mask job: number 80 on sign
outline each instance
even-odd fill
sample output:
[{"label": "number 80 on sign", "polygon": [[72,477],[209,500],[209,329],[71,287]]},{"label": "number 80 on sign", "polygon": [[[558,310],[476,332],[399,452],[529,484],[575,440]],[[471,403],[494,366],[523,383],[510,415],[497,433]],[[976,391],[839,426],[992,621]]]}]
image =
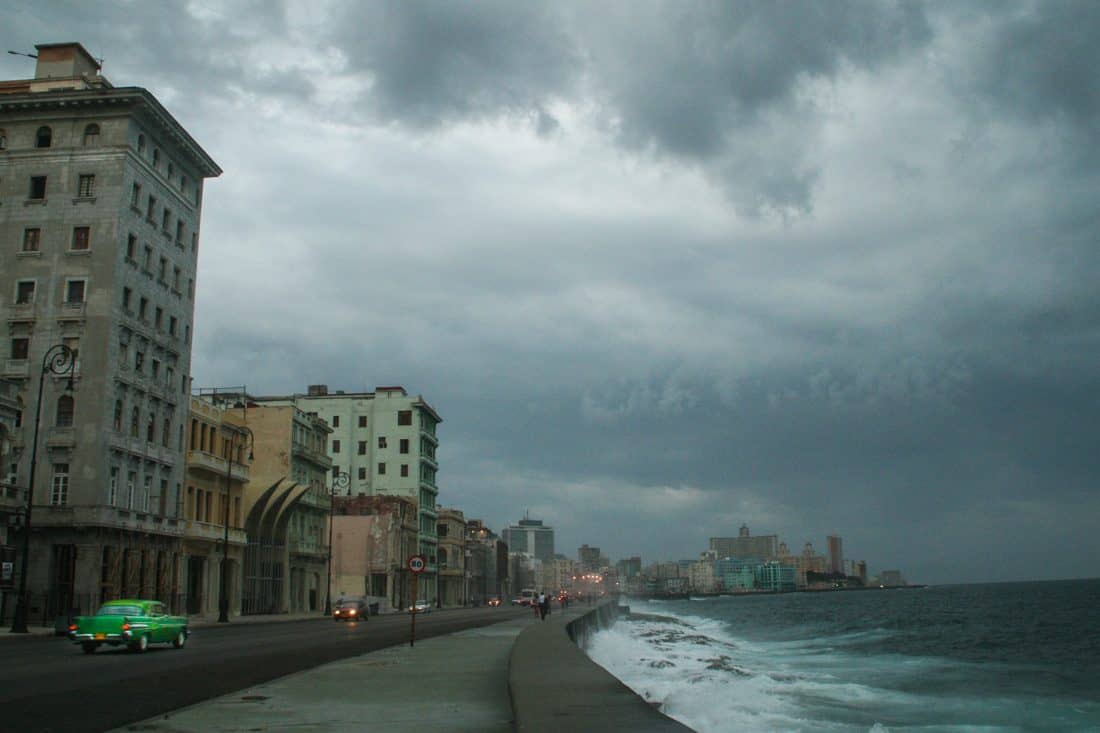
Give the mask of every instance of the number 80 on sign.
[{"label": "number 80 on sign", "polygon": [[408,567],[411,572],[416,573],[420,573],[424,571],[426,567],[426,559],[421,555],[413,555],[408,560]]}]

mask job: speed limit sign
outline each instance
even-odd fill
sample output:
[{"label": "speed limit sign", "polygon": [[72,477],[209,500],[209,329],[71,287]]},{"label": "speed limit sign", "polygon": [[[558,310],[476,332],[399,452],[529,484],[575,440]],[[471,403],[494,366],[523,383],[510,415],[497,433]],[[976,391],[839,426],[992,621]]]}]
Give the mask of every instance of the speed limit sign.
[{"label": "speed limit sign", "polygon": [[426,561],[423,555],[413,555],[408,560],[408,567],[411,572],[416,573],[420,573],[424,571],[426,566]]}]

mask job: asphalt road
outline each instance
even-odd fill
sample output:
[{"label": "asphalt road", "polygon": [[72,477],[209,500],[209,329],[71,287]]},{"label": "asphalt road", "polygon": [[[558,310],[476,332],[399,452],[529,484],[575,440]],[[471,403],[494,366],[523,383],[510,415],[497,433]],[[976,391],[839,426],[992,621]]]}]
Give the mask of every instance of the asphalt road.
[{"label": "asphalt road", "polygon": [[[340,623],[321,617],[304,621],[240,624],[195,629],[184,650],[159,645],[140,655],[121,648],[102,647],[93,655],[84,655],[78,646],[60,637],[0,638],[0,733],[99,733],[327,662],[409,642],[410,619],[405,613],[371,618],[368,622]],[[436,611],[416,617],[417,640],[529,615],[531,611],[502,607]]]}]

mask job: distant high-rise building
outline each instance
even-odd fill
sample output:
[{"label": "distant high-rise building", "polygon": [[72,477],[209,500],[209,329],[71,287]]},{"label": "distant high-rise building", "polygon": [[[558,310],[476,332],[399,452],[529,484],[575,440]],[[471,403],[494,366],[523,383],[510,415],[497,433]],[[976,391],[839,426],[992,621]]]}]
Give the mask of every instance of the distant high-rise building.
[{"label": "distant high-rise building", "polygon": [[844,570],[842,544],[842,537],[835,535],[829,535],[827,538],[827,544],[830,572],[836,574],[843,574]]},{"label": "distant high-rise building", "polygon": [[591,547],[584,543],[578,550],[578,560],[580,564],[582,572],[591,572],[599,570],[601,566],[601,552],[599,547]]},{"label": "distant high-rise building", "polygon": [[751,536],[749,529],[746,525],[742,525],[738,537],[711,537],[709,549],[715,552],[719,559],[728,558],[769,560],[778,557],[778,535]]},{"label": "distant high-rise building", "polygon": [[517,525],[512,525],[504,529],[502,534],[511,554],[518,553],[525,553],[543,561],[549,561],[554,559],[554,531],[552,527],[547,526],[540,520],[526,518],[519,521]]},{"label": "distant high-rise building", "polygon": [[636,577],[641,574],[642,566],[641,556],[634,556],[619,560],[616,565],[619,576],[627,579]]}]

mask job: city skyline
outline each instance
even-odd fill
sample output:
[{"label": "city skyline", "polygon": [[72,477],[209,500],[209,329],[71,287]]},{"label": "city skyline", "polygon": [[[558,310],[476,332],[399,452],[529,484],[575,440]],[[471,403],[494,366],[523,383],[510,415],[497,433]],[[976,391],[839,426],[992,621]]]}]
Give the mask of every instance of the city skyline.
[{"label": "city skyline", "polygon": [[[823,550],[828,533],[844,537],[844,553],[930,583],[1095,576],[1097,497],[1095,283],[1096,110],[1100,104],[1091,40],[1100,29],[1100,12],[1090,3],[1013,4],[979,9],[921,4],[689,7],[653,4],[632,12],[577,4],[436,6],[331,3],[323,14],[293,2],[264,16],[236,7],[98,5],[90,8],[17,1],[6,12],[11,50],[33,53],[34,43],[78,40],[97,56],[113,84],[144,86],[170,109],[226,172],[205,187],[191,366],[196,384],[241,384],[256,394],[291,394],[317,382],[352,391],[401,383],[443,414],[438,501],[502,529],[526,510],[555,528],[559,548],[594,542],[610,557],[689,557],[744,524]],[[4,54],[0,79],[26,79],[35,62]]]}]

